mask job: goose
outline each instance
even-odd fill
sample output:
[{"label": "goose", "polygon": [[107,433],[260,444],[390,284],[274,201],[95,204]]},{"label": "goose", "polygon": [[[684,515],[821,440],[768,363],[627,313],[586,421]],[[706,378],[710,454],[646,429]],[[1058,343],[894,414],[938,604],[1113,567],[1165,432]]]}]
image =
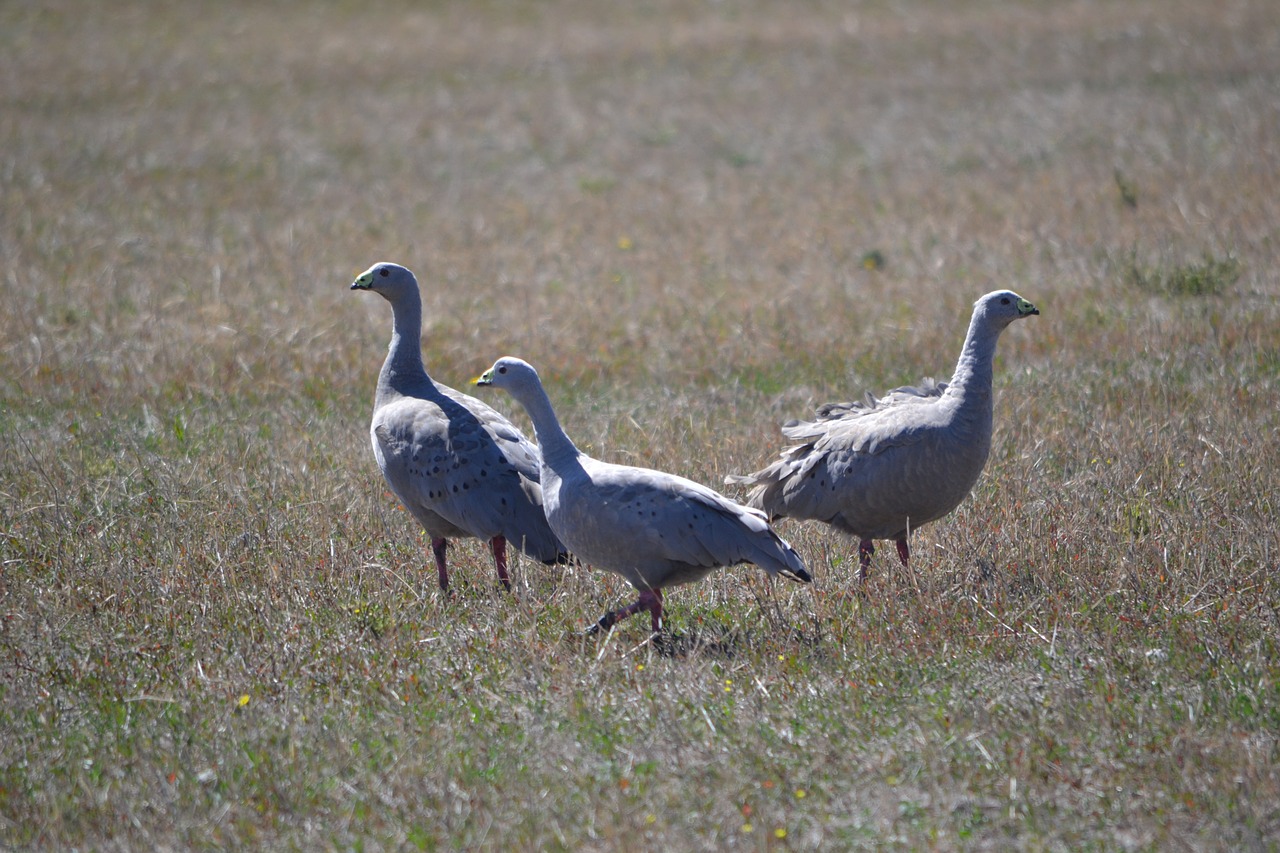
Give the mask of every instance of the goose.
[{"label": "goose", "polygon": [[771,529],[763,513],[736,503],[708,487],[673,474],[597,460],[579,450],[563,430],[534,367],[519,358],[502,357],[474,383],[506,390],[527,410],[542,454],[540,473],[546,514],[552,530],[582,562],[619,574],[640,593],[636,602],[605,614],[587,631],[594,634],[638,613],[648,610],[654,635],[662,631],[663,589],[700,580],[717,568],[747,562],[794,581],[807,583],[812,580],[797,552]]},{"label": "goose", "polygon": [[827,404],[818,408],[813,421],[790,421],[782,427],[783,436],[798,443],[784,450],[778,460],[754,474],[726,476],[726,483],[750,487],[745,503],[766,513],[771,521],[783,517],[821,521],[859,540],[859,578],[865,582],[876,540],[894,540],[902,566],[909,565],[909,533],[952,512],[969,494],[986,464],[991,444],[993,419],[992,377],[994,353],[1000,333],[1014,321],[1040,313],[1035,305],[1010,290],[1000,290],[983,295],[976,303],[957,366],[949,382],[926,381],[920,385],[895,388],[879,399],[868,393],[864,401]]},{"label": "goose", "polygon": [[508,541],[533,558],[548,564],[567,560],[567,552],[546,521],[538,478],[540,451],[510,421],[482,401],[434,381],[424,369],[421,348],[422,305],[418,281],[410,270],[395,263],[376,263],[354,280],[350,289],[375,292],[392,304],[393,328],[389,350],[378,377],[370,433],[373,452],[388,486],[429,536],[441,590],[448,591],[447,548],[450,539],[473,537],[488,541],[502,586],[510,590],[506,550]]}]

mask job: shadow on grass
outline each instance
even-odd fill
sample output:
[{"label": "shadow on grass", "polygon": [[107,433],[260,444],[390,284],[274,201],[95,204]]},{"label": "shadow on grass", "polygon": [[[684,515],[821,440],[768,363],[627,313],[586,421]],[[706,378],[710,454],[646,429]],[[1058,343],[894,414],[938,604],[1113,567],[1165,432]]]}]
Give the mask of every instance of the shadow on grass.
[{"label": "shadow on grass", "polygon": [[673,631],[669,629],[652,634],[636,643],[635,635],[618,628],[592,635],[585,632],[572,632],[565,635],[564,643],[580,646],[585,654],[596,656],[603,653],[605,644],[618,643],[621,648],[637,651],[650,645],[659,656],[671,658],[681,658],[703,656],[730,659],[738,655],[746,643],[746,638],[741,630],[720,626],[710,626],[690,631]]},{"label": "shadow on grass", "polygon": [[[636,642],[634,635],[589,635],[575,632],[565,635],[565,642],[581,646],[584,653],[594,656],[602,653],[604,644],[611,642],[619,643],[621,647],[634,652],[649,646],[660,656],[668,658],[710,658],[728,660],[751,654],[766,645],[775,645],[780,638],[776,634],[766,637],[738,627],[710,624],[684,630],[667,629]],[[798,627],[784,629],[790,641],[812,650],[822,646],[821,631],[805,631]]]}]

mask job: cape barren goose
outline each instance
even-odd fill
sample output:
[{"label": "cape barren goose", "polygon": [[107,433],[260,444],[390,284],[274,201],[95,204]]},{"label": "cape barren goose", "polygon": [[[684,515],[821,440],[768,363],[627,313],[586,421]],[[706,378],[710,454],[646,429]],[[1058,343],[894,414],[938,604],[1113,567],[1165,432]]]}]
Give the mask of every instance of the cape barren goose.
[{"label": "cape barren goose", "polygon": [[389,487],[429,536],[442,591],[448,588],[446,549],[450,538],[476,537],[489,542],[501,584],[510,589],[505,546],[510,542],[531,557],[549,564],[566,560],[565,549],[550,527],[543,511],[539,476],[540,450],[511,423],[486,403],[434,381],[424,369],[420,342],[422,307],[418,282],[411,271],[394,263],[377,263],[356,278],[350,289],[376,292],[392,304],[393,328],[389,350],[378,377],[370,433],[374,455]]},{"label": "cape barren goose", "polygon": [[782,428],[784,437],[799,443],[784,450],[777,461],[752,475],[727,477],[725,482],[751,487],[746,503],[767,513],[770,519],[785,517],[823,521],[859,540],[860,579],[865,580],[876,539],[893,539],[904,567],[909,559],[908,533],[951,512],[970,492],[985,465],[991,445],[993,413],[992,386],[993,360],[999,335],[1013,321],[1040,313],[1033,304],[1007,289],[990,293],[977,300],[963,347],[951,381],[894,389],[880,399],[868,394],[864,402],[826,404],[818,409],[814,421],[791,421]]},{"label": "cape barren goose", "polygon": [[605,614],[589,631],[594,633],[641,611],[649,610],[653,632],[662,630],[663,588],[700,580],[719,567],[751,561],[771,574],[806,583],[812,580],[799,555],[769,527],[763,512],[740,505],[707,487],[687,479],[657,470],[608,463],[583,454],[563,431],[534,367],[517,358],[499,359],[475,384],[506,389],[526,408],[542,451],[541,478],[546,515],[554,531],[579,560],[623,576],[640,594],[635,603]]}]

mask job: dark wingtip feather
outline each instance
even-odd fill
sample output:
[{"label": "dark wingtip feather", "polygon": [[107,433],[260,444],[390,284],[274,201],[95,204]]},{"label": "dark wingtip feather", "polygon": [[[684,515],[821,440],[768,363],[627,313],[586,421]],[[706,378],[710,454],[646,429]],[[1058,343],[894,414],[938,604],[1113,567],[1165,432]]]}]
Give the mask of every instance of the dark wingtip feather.
[{"label": "dark wingtip feather", "polygon": [[802,583],[812,583],[812,578],[806,569],[799,569],[797,570],[787,570],[780,573],[789,580],[791,580]]}]

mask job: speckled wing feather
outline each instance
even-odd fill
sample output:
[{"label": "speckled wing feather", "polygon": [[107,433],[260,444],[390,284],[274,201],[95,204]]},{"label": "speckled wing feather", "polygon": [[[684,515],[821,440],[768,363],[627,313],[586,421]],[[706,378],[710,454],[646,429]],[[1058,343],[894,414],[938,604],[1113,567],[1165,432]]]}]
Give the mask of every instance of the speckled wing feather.
[{"label": "speckled wing feather", "polygon": [[561,488],[559,510],[564,514],[556,525],[562,536],[571,539],[570,548],[590,563],[635,566],[630,581],[641,588],[682,583],[698,579],[716,567],[752,561],[770,573],[804,581],[809,578],[798,555],[770,529],[762,512],[738,505],[703,485],[665,472],[609,464],[583,456],[583,479]]},{"label": "speckled wing feather", "polygon": [[[503,417],[481,401],[439,385],[443,396],[440,403],[408,396],[383,406],[375,414],[372,429],[375,452],[387,481],[404,504],[433,536],[466,535],[488,539],[499,534],[517,545],[532,531],[549,530],[541,518],[541,494],[538,485],[539,462],[533,445]],[[560,552],[559,543],[549,534],[525,543],[524,550],[540,560],[555,560]],[[453,528],[432,527],[433,516]]]}]

